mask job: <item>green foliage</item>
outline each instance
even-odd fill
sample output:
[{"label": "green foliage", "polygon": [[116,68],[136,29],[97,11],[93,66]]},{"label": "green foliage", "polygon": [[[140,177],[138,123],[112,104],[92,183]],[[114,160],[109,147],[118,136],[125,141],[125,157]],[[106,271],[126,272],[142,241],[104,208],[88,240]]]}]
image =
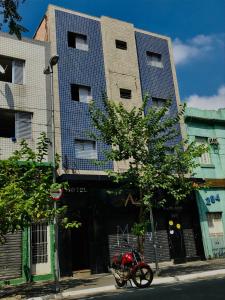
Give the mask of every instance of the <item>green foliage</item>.
[{"label": "green foliage", "polygon": [[147,231],[148,227],[150,226],[150,222],[148,221],[143,221],[145,222],[134,223],[132,229],[132,233],[137,236],[144,236]]},{"label": "green foliage", "polygon": [[124,160],[128,161],[129,165],[127,170],[123,172],[119,172],[109,171],[109,174],[115,182],[121,183],[123,188],[139,190],[140,194],[140,201],[148,212],[151,206],[165,206],[168,201],[175,203],[185,200],[187,196],[193,189],[193,185],[189,178],[193,171],[198,165],[198,158],[203,152],[207,151],[206,147],[202,145],[198,146],[194,143],[188,143],[188,140],[180,141],[180,123],[184,113],[185,107],[180,107],[180,111],[176,115],[172,117],[165,113],[171,109],[171,101],[168,100],[162,108],[149,107],[148,95],[143,99],[143,104],[140,108],[134,107],[130,110],[127,110],[122,103],[118,104],[105,98],[104,101],[104,111],[99,109],[94,102],[90,104],[90,112],[94,126],[98,129],[98,134],[94,134],[95,138],[111,146],[111,149],[105,153],[106,160],[120,161]]},{"label": "green foliage", "polygon": [[21,40],[21,34],[22,32],[26,32],[28,31],[26,28],[19,24],[21,22],[22,18],[18,12],[18,8],[20,3],[24,3],[26,1],[24,0],[0,0],[0,13],[3,17],[3,22],[4,23],[0,23],[0,31],[3,24],[7,24],[9,28],[9,33],[11,34],[15,34],[19,40],[20,38]]},{"label": "green foliage", "polygon": [[[44,219],[51,222],[56,215],[59,221],[62,220],[67,208],[66,206],[60,206],[56,209],[54,209],[54,202],[50,197],[50,190],[52,186],[52,176],[53,172],[52,165],[44,161],[47,153],[48,145],[48,141],[45,133],[42,133],[38,139],[37,150],[33,151],[24,140],[21,143],[20,149],[14,152],[13,155],[6,160],[0,160],[0,239],[0,243],[4,240],[4,236],[9,232],[14,232],[28,226],[33,222],[37,222]],[[66,189],[67,183],[60,184],[60,188]],[[70,222],[70,227],[77,227],[77,223]],[[62,223],[66,225],[65,219]]]}]

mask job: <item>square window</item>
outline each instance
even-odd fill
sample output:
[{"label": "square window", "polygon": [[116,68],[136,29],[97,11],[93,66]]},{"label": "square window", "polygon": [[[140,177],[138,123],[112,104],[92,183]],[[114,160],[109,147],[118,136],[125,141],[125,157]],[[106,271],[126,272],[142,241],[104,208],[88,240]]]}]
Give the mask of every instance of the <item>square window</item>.
[{"label": "square window", "polygon": [[32,113],[26,112],[16,112],[14,111],[1,109],[0,112],[0,137],[11,138],[31,139],[32,137]]},{"label": "square window", "polygon": [[207,213],[207,218],[209,233],[210,236],[224,236],[224,233],[222,219],[222,213],[220,212],[215,212],[211,213]]},{"label": "square window", "polygon": [[24,82],[24,62],[25,61],[16,59],[0,56],[0,81],[9,82],[17,84],[23,84]]},{"label": "square window", "polygon": [[119,40],[115,40],[116,46],[116,48],[123,50],[127,50],[127,43],[124,41]]},{"label": "square window", "polygon": [[[167,100],[165,99],[152,97],[152,106],[159,109],[163,107],[166,103]],[[166,114],[169,114],[169,110],[167,110]]]},{"label": "square window", "polygon": [[75,84],[71,84],[71,96],[72,100],[81,102],[85,103],[89,103],[92,99],[91,90],[92,89],[88,86],[79,85]]},{"label": "square window", "polygon": [[162,55],[160,54],[148,51],[146,52],[147,54],[147,64],[152,66],[154,67],[163,68],[162,57]]},{"label": "square window", "polygon": [[88,47],[87,36],[85,35],[72,32],[69,32],[68,30],[67,40],[68,38],[68,47],[75,48],[81,50],[88,51]]},{"label": "square window", "polygon": [[132,93],[131,90],[125,89],[120,89],[120,98],[129,99],[133,98],[132,97]]},{"label": "square window", "polygon": [[88,140],[84,140],[76,139],[75,142],[75,154],[76,158],[85,159],[97,159],[97,151],[96,142],[94,141]]},{"label": "square window", "polygon": [[[212,163],[211,160],[210,153],[208,152],[206,152],[202,154],[200,158],[200,163],[203,165],[208,165]],[[204,137],[196,136],[195,139],[197,145],[203,145],[201,144],[208,145],[208,137]]]}]

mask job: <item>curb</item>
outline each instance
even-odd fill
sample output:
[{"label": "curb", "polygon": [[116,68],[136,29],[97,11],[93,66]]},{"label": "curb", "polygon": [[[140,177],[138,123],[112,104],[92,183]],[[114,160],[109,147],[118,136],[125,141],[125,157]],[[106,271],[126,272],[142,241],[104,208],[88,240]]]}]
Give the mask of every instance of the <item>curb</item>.
[{"label": "curb", "polygon": [[[78,296],[91,295],[106,292],[112,291],[116,291],[118,289],[113,285],[110,285],[106,286],[98,287],[94,288],[84,289],[72,291],[67,291],[60,293],[56,294],[52,294],[40,297],[35,297],[29,298],[26,300],[46,300],[57,299],[61,299],[72,296]],[[153,279],[152,287],[153,286],[158,285],[175,283],[188,281],[194,279],[199,279],[212,276],[219,275],[225,275],[225,269],[221,269],[219,270],[215,270],[202,272],[198,273],[183,275],[181,275],[173,277],[157,278]]]}]

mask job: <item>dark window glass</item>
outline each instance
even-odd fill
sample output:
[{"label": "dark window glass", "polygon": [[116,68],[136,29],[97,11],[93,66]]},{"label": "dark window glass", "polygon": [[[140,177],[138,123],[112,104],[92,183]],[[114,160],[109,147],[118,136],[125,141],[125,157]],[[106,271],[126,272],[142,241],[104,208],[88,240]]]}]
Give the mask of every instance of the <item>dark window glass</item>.
[{"label": "dark window glass", "polygon": [[85,35],[72,32],[68,32],[67,35],[68,43],[68,47],[76,48],[77,49],[81,50],[88,51],[88,49],[87,36]]},{"label": "dark window glass", "polygon": [[132,96],[131,91],[132,90],[124,89],[120,89],[120,97],[126,99],[131,99]]},{"label": "dark window glass", "polygon": [[79,85],[75,84],[71,84],[71,98],[72,100],[81,102],[88,103],[91,101],[91,87],[87,86]]},{"label": "dark window glass", "polygon": [[155,67],[162,68],[163,66],[162,60],[162,56],[161,54],[148,51],[147,52],[147,63],[152,66]]},{"label": "dark window glass", "polygon": [[0,81],[9,82],[17,84],[23,84],[24,82],[24,67],[25,63],[23,60],[19,60],[2,56],[0,56]]},{"label": "dark window glass", "polygon": [[0,110],[0,137],[4,137],[8,138],[15,137],[15,113],[11,111],[5,110]]},{"label": "dark window glass", "polygon": [[7,58],[3,57],[0,57],[0,81],[8,82],[12,82],[12,59]]},{"label": "dark window glass", "polygon": [[68,32],[67,35],[68,33],[68,47],[76,48],[75,47],[75,42],[76,34],[72,32]]},{"label": "dark window glass", "polygon": [[127,43],[124,41],[119,40],[115,40],[116,46],[116,48],[124,50],[127,50]]},{"label": "dark window glass", "polygon": [[71,84],[71,99],[75,101],[79,101],[79,85],[73,84]]}]

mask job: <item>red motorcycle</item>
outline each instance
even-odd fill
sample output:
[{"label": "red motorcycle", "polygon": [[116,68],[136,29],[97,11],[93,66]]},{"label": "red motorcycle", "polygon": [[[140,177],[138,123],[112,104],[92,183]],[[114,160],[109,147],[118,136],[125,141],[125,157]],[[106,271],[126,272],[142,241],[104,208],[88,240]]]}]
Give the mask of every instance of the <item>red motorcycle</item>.
[{"label": "red motorcycle", "polygon": [[123,287],[128,281],[132,280],[138,288],[144,288],[149,287],[153,279],[153,272],[149,265],[142,260],[141,256],[138,251],[134,249],[125,241],[130,249],[130,251],[113,257],[111,273],[113,274],[118,287]]}]

